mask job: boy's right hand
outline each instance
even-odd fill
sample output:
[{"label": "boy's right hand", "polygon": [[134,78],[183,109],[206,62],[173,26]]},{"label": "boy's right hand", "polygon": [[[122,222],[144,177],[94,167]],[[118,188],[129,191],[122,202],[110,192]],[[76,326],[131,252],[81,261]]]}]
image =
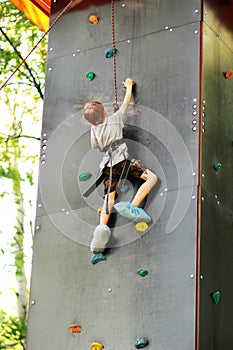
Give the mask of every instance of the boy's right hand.
[{"label": "boy's right hand", "polygon": [[132,79],[128,78],[125,80],[126,81],[122,83],[122,86],[125,88],[130,87],[134,85],[134,81]]}]

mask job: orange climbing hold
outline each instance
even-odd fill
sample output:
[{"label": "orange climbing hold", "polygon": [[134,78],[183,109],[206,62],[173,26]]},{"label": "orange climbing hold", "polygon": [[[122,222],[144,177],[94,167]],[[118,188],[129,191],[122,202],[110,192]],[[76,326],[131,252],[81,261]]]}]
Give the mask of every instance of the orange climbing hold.
[{"label": "orange climbing hold", "polygon": [[91,345],[91,350],[101,350],[105,347],[103,345],[97,342],[93,342]]},{"label": "orange climbing hold", "polygon": [[233,70],[229,70],[225,73],[224,74],[225,78],[228,79],[233,75]]},{"label": "orange climbing hold", "polygon": [[92,24],[97,25],[99,22],[99,20],[97,16],[95,15],[90,15],[89,18],[89,23]]},{"label": "orange climbing hold", "polygon": [[69,326],[70,331],[73,333],[81,333],[82,329],[80,325],[76,324],[73,324]]}]

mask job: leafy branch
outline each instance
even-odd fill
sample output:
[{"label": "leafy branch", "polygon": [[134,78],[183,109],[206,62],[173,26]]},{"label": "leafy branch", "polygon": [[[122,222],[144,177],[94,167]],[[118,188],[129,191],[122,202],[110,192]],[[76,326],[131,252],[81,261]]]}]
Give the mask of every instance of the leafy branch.
[{"label": "leafy branch", "polygon": [[31,68],[30,68],[28,64],[24,59],[21,54],[16,47],[12,41],[9,37],[0,26],[0,31],[7,41],[11,46],[17,55],[23,63],[25,66],[32,80],[33,84],[36,88],[39,94],[42,99],[44,98],[42,90],[40,85],[37,81],[33,73]]}]

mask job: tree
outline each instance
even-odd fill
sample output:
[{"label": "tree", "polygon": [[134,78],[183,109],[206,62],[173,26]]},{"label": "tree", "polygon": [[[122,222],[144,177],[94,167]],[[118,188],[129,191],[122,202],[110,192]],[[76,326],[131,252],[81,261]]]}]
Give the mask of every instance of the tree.
[{"label": "tree", "polygon": [[[11,316],[7,317],[4,312],[0,312],[1,323],[0,348],[24,349],[25,330],[28,307],[27,277],[25,271],[25,237],[33,235],[33,218],[25,217],[25,205],[29,207],[28,203],[35,203],[35,198],[30,198],[27,193],[29,186],[35,186],[34,178],[36,174],[37,164],[40,144],[41,120],[47,46],[47,40],[44,39],[28,59],[20,68],[1,91],[1,97],[0,160],[0,181],[4,184],[11,185],[11,191],[2,191],[1,196],[3,201],[6,196],[13,196],[15,205],[14,210],[16,214],[13,227],[9,227],[5,233],[2,229],[2,235],[11,239],[10,252],[14,254],[14,268],[17,284],[16,294],[18,315],[15,317]],[[4,83],[27,54],[38,42],[42,34],[29,20],[8,1],[0,0],[1,23],[0,34],[1,41],[0,52],[0,86]],[[5,249],[0,247],[0,254],[6,254]]]},{"label": "tree", "polygon": [[26,337],[26,332],[27,328],[26,323],[26,319],[22,317],[7,316],[7,315],[4,311],[0,310],[0,349],[8,349],[15,350],[26,349],[25,341]]}]

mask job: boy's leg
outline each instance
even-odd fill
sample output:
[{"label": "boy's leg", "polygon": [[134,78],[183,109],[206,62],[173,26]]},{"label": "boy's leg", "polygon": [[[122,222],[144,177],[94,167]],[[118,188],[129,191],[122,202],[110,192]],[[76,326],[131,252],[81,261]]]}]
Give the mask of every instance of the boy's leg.
[{"label": "boy's leg", "polygon": [[157,175],[148,169],[139,177],[145,181],[139,188],[135,196],[131,202],[134,206],[138,207],[143,200],[149,193],[153,187],[154,187],[157,182]]},{"label": "boy's leg", "polygon": [[118,203],[114,206],[117,211],[124,217],[130,220],[137,222],[141,221],[150,222],[151,218],[142,208],[138,208],[138,207],[143,200],[148,194],[155,185],[157,182],[157,176],[151,171],[147,169],[140,177],[142,179],[146,181],[139,187],[139,188],[135,196],[131,202],[120,202]]},{"label": "boy's leg", "polygon": [[110,216],[110,214],[114,204],[115,195],[115,191],[114,191],[109,194],[108,203],[109,208],[109,212],[107,215],[104,207],[104,203],[103,205],[100,217],[100,223],[95,229],[93,233],[93,238],[90,245],[91,250],[94,254],[103,252],[109,240],[111,232],[109,227],[107,226]]}]

